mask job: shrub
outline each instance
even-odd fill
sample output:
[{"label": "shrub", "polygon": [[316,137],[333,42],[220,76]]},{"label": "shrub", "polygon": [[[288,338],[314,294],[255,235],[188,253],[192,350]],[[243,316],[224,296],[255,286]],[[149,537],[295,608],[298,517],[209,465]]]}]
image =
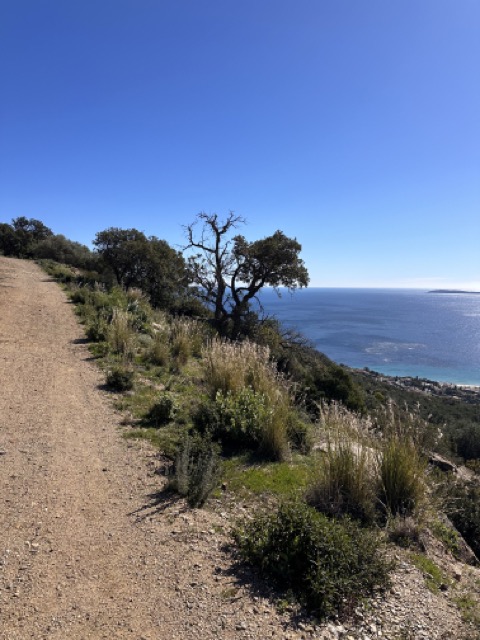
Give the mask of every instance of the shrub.
[{"label": "shrub", "polygon": [[387,438],[378,457],[379,478],[378,483],[378,499],[385,515],[392,516],[400,515],[405,516],[412,515],[423,499],[426,491],[424,476],[425,465],[414,443],[409,439],[395,434]]},{"label": "shrub", "polygon": [[220,471],[220,462],[218,448],[207,435],[201,436],[197,434],[193,436],[186,436],[179,447],[174,466],[174,474],[171,484],[172,488],[186,498],[190,507],[202,507],[217,484]]},{"label": "shrub", "polygon": [[439,520],[437,520],[432,523],[430,527],[433,534],[457,560],[462,559],[462,549],[459,538],[458,532],[449,524],[449,525]]},{"label": "shrub", "polygon": [[372,532],[362,529],[350,521],[335,522],[302,503],[282,504],[276,512],[258,514],[241,528],[237,528],[234,534],[242,558],[257,567],[283,590],[290,590],[310,610],[323,619],[347,613],[360,599],[378,587],[385,587],[388,583],[389,565],[379,550],[378,537]]},{"label": "shrub", "polygon": [[87,302],[88,296],[88,292],[86,289],[82,288],[76,288],[71,290],[70,295],[70,300],[75,304],[84,304]]},{"label": "shrub", "polygon": [[216,435],[226,443],[235,447],[257,448],[262,441],[264,428],[270,417],[270,409],[267,398],[262,394],[257,393],[250,388],[244,387],[236,394],[229,391],[227,393],[217,392],[215,402],[218,413],[217,431]]},{"label": "shrub", "polygon": [[152,315],[152,309],[145,294],[140,289],[132,288],[126,292],[126,310],[129,314],[130,318],[130,324],[135,331],[142,332],[146,331],[147,328],[151,321]]},{"label": "shrub", "polygon": [[290,411],[287,416],[286,423],[287,438],[294,449],[305,455],[309,453],[312,449],[314,441],[312,426],[309,422],[306,422],[299,417],[294,411]]},{"label": "shrub", "polygon": [[134,378],[134,373],[133,371],[122,366],[115,366],[107,372],[106,379],[107,386],[112,390],[120,392],[131,390],[133,388]]},{"label": "shrub", "polygon": [[171,395],[164,393],[159,399],[151,408],[147,416],[148,422],[152,423],[157,427],[167,424],[174,419],[177,408],[174,400]]},{"label": "shrub", "polygon": [[89,340],[93,342],[102,342],[107,339],[108,329],[108,324],[106,320],[98,314],[92,319],[87,319],[86,335]]},{"label": "shrub", "polygon": [[349,437],[341,438],[338,434],[333,441],[329,441],[325,455],[318,468],[315,480],[309,490],[307,496],[309,502],[326,515],[335,517],[348,515],[365,523],[372,523],[375,516],[375,500],[374,471],[371,451]]},{"label": "shrub", "polygon": [[225,393],[218,391],[214,402],[208,402],[201,405],[194,417],[194,423],[200,431],[210,433],[215,440],[220,440],[226,449],[235,451],[244,449],[253,450],[270,459],[277,460],[284,460],[288,452],[288,446],[285,417],[281,403],[276,406],[272,407],[269,400],[264,394],[258,393],[249,387],[243,387],[236,393],[229,391]]},{"label": "shrub", "polygon": [[475,482],[470,482],[466,484],[455,483],[451,488],[449,494],[446,499],[445,506],[446,513],[454,525],[474,552],[478,559],[480,559],[480,485]]},{"label": "shrub", "polygon": [[397,516],[390,519],[387,524],[387,532],[390,540],[397,545],[404,548],[417,547],[421,547],[421,530],[417,522],[410,516],[405,517],[401,516]]},{"label": "shrub", "polygon": [[471,460],[480,459],[480,424],[471,423],[459,430],[457,434],[455,434],[456,446],[458,454],[466,460]]},{"label": "shrub", "polygon": [[266,457],[275,460],[285,460],[289,451],[287,433],[287,419],[291,411],[292,402],[289,384],[271,362],[268,348],[258,346],[248,342],[236,343],[214,339],[204,353],[205,379],[211,395],[217,405],[214,411],[210,411],[213,422],[213,429],[225,444],[241,445],[256,450]]},{"label": "shrub", "polygon": [[52,260],[47,259],[39,261],[43,269],[52,277],[60,282],[67,284],[74,281],[76,275],[74,270],[70,267],[64,264],[61,264]]},{"label": "shrub", "polygon": [[165,366],[168,364],[170,357],[170,351],[168,345],[166,344],[164,335],[160,333],[156,333],[154,337],[150,347],[146,355],[147,360],[153,364],[159,366]]}]

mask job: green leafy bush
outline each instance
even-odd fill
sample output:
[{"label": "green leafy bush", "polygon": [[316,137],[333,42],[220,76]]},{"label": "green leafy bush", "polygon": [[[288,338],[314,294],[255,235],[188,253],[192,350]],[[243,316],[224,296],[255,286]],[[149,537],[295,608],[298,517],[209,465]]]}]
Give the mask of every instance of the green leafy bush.
[{"label": "green leafy bush", "polygon": [[75,304],[84,304],[87,302],[88,296],[88,292],[89,291],[84,288],[75,288],[71,290],[70,295],[70,300]]},{"label": "green leafy bush", "polygon": [[220,461],[218,448],[207,435],[203,436],[197,434],[193,436],[186,436],[180,444],[175,461],[173,477],[171,483],[172,488],[186,498],[190,507],[202,507],[210,494],[217,485],[220,471]]},{"label": "green leafy bush", "polygon": [[177,409],[176,403],[171,395],[164,393],[152,407],[148,413],[147,418],[148,422],[157,427],[167,424],[174,419]]},{"label": "green leafy bush", "polygon": [[108,323],[101,315],[97,315],[92,318],[86,319],[86,327],[85,331],[88,339],[93,342],[102,342],[106,341],[108,333]]},{"label": "green leafy bush", "polygon": [[362,598],[375,589],[387,586],[390,567],[380,550],[377,535],[361,528],[350,521],[335,522],[302,503],[288,503],[280,506],[276,512],[255,515],[254,519],[235,531],[234,536],[243,559],[257,567],[283,590],[291,590],[306,607],[321,618],[326,618],[347,613]]},{"label": "green leafy bush", "polygon": [[134,373],[132,370],[119,365],[114,367],[107,372],[106,379],[106,383],[109,388],[115,391],[121,392],[130,390],[133,388],[134,380]]},{"label": "green leafy bush", "polygon": [[218,427],[220,431],[217,435],[223,440],[236,446],[251,448],[258,447],[262,440],[264,427],[270,416],[270,410],[267,399],[263,394],[257,393],[250,388],[246,387],[235,394],[230,391],[226,393],[217,392],[215,403],[219,414]]},{"label": "green leafy bush", "polygon": [[268,397],[262,393],[257,392],[249,387],[242,387],[237,393],[230,391],[225,392],[217,391],[215,402],[208,402],[201,405],[194,417],[194,424],[203,432],[208,432],[216,440],[220,440],[225,449],[230,451],[247,450],[253,450],[270,459],[277,460],[284,460],[288,451],[288,446],[285,415],[282,410],[281,401],[277,406],[272,407]]}]

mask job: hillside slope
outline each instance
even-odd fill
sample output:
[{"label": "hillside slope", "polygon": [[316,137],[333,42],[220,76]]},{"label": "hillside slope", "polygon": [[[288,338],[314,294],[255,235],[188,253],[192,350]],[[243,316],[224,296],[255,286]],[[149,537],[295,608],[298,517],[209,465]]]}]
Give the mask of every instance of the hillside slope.
[{"label": "hillside slope", "polygon": [[[280,614],[259,581],[252,590],[253,575],[232,571],[232,557],[225,548],[231,515],[239,515],[241,508],[213,501],[209,510],[188,510],[182,501],[162,492],[162,458],[143,443],[128,444],[120,435],[121,416],[113,411],[107,393],[100,388],[104,379],[91,361],[80,328],[62,290],[31,262],[0,258],[0,480],[2,491],[0,518],[0,636],[1,640],[113,638],[119,639],[232,638],[458,638],[467,637],[458,609],[453,605],[452,586],[446,592],[430,593],[420,571],[409,562],[407,554],[398,556],[391,592],[375,600],[370,608],[359,610],[349,624],[318,625],[287,610]],[[457,570],[457,580],[462,584],[473,569]]]}]

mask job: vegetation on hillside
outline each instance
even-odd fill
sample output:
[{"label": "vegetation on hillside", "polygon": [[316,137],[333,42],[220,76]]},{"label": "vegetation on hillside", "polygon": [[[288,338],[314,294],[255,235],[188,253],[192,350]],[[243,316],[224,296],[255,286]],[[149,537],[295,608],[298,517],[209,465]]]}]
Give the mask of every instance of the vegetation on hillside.
[{"label": "vegetation on hillside", "polygon": [[[202,251],[187,261],[164,241],[131,229],[108,229],[97,234],[93,253],[72,243],[71,262],[58,263],[68,247],[37,221],[15,222],[0,229],[0,246],[6,255],[37,257],[48,245],[50,253],[41,263],[50,275],[64,284],[90,342],[90,349],[105,373],[106,387],[116,393],[115,402],[126,414],[126,436],[150,439],[170,461],[170,485],[193,507],[202,506],[221,484],[256,507],[250,522],[237,527],[235,537],[241,557],[288,590],[321,618],[344,614],[362,597],[387,584],[390,565],[383,549],[389,540],[421,552],[421,530],[429,527],[441,540],[458,540],[450,520],[478,556],[480,488],[473,472],[469,485],[429,469],[426,462],[434,449],[470,460],[472,470],[479,455],[479,407],[376,383],[374,377],[351,373],[311,348],[301,336],[285,333],[275,320],[263,318],[250,305],[261,285],[305,286],[309,277],[299,257],[300,245],[279,232],[261,241],[249,243],[243,237],[226,235],[241,221],[231,215],[224,224],[216,217],[202,215],[200,240],[193,242],[195,226],[187,227],[188,244]],[[17,234],[24,249],[10,254],[11,238]],[[219,241],[211,245],[211,232]]]}]

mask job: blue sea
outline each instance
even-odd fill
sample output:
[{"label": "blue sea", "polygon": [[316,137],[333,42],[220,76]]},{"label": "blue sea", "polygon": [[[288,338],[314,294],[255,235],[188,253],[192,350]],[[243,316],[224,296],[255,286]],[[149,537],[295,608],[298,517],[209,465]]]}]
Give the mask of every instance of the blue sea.
[{"label": "blue sea", "polygon": [[480,294],[443,294],[429,293],[425,290],[308,288],[294,293],[283,292],[281,299],[271,290],[264,290],[261,297],[266,313],[274,316],[285,326],[295,328],[305,335],[315,347],[336,362],[356,368],[368,368],[392,376],[416,376],[442,382],[469,385],[480,385]]}]

